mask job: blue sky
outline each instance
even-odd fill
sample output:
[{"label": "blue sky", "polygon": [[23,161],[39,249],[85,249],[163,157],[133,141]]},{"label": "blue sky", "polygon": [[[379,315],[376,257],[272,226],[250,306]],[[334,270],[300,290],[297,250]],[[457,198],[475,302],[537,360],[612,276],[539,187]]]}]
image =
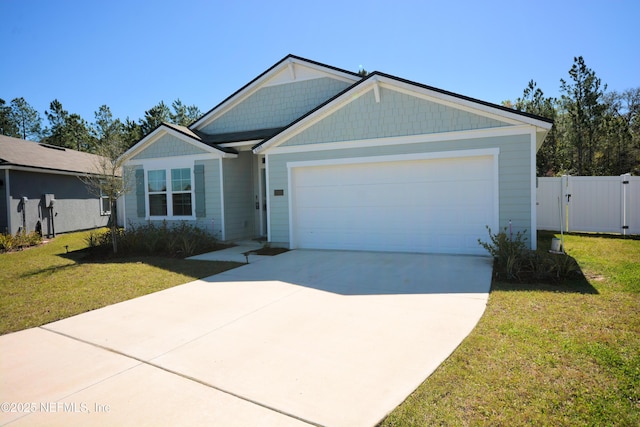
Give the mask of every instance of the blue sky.
[{"label": "blue sky", "polygon": [[575,1],[571,0],[503,1],[402,1],[302,1],[184,0],[178,1],[0,0],[0,97],[6,101],[22,96],[43,116],[51,101],[58,98],[65,109],[93,123],[95,110],[107,103],[116,117],[138,119],[161,99],[169,104],[176,98],[207,111],[289,53],[355,72],[360,66],[494,103],[520,97],[529,80],[534,79],[547,96],[558,96],[561,77],[567,79],[574,57],[581,55],[611,91],[640,87],[640,24],[640,4],[637,0]]}]

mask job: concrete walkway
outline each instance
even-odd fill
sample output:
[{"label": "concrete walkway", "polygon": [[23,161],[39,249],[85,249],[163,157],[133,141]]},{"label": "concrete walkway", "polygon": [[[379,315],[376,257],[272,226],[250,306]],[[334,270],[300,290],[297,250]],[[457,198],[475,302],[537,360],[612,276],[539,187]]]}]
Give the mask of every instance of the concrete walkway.
[{"label": "concrete walkway", "polygon": [[252,240],[248,241],[240,241],[233,243],[236,245],[229,248],[212,252],[196,255],[186,259],[193,260],[216,261],[231,261],[245,263],[252,263],[265,258],[265,256],[257,255],[251,251],[255,251],[263,247],[263,244]]},{"label": "concrete walkway", "polygon": [[204,279],[35,328],[0,337],[0,401],[16,404],[1,408],[0,425],[84,425],[349,426],[374,426],[437,368],[472,330],[485,310],[491,279],[491,259],[481,257],[297,250],[259,261]]}]

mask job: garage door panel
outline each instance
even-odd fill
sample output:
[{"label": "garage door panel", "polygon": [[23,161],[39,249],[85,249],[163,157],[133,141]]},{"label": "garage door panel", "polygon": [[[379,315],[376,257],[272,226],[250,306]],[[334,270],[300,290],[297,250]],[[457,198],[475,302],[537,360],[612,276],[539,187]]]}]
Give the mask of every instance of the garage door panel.
[{"label": "garage door panel", "polygon": [[293,246],[304,248],[457,253],[483,253],[476,240],[486,234],[485,225],[494,222],[494,188],[493,156],[462,158],[370,163],[294,168],[292,175],[292,224]]}]

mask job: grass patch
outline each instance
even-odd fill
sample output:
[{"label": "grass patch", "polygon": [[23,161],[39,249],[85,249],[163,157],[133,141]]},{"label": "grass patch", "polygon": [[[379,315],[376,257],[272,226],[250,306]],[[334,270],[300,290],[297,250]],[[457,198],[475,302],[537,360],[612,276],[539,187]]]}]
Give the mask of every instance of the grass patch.
[{"label": "grass patch", "polygon": [[40,325],[115,303],[154,292],[218,273],[243,264],[228,262],[195,261],[176,258],[153,256],[136,256],[118,259],[83,261],[80,250],[86,249],[89,232],[63,234],[43,245],[18,252],[0,254],[0,335]]},{"label": "grass patch", "polygon": [[[567,254],[577,260],[586,280],[576,280],[553,285],[546,284],[530,285],[494,281],[486,311],[478,325],[455,352],[411,395],[382,422],[380,426],[451,425],[640,425],[640,280],[640,240],[569,235],[564,237]],[[542,234],[539,247],[548,247],[552,234]]]}]

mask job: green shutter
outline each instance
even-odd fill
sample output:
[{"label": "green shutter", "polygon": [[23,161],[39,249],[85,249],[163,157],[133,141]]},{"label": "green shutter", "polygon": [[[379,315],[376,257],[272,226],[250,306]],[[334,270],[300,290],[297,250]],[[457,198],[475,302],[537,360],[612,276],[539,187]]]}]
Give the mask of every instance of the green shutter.
[{"label": "green shutter", "polygon": [[196,164],[194,168],[195,184],[195,205],[196,217],[200,218],[206,216],[205,201],[205,186],[204,169],[204,165],[200,164]]},{"label": "green shutter", "polygon": [[135,169],[136,190],[137,212],[137,217],[145,217],[145,196],[144,173],[144,169]]}]

